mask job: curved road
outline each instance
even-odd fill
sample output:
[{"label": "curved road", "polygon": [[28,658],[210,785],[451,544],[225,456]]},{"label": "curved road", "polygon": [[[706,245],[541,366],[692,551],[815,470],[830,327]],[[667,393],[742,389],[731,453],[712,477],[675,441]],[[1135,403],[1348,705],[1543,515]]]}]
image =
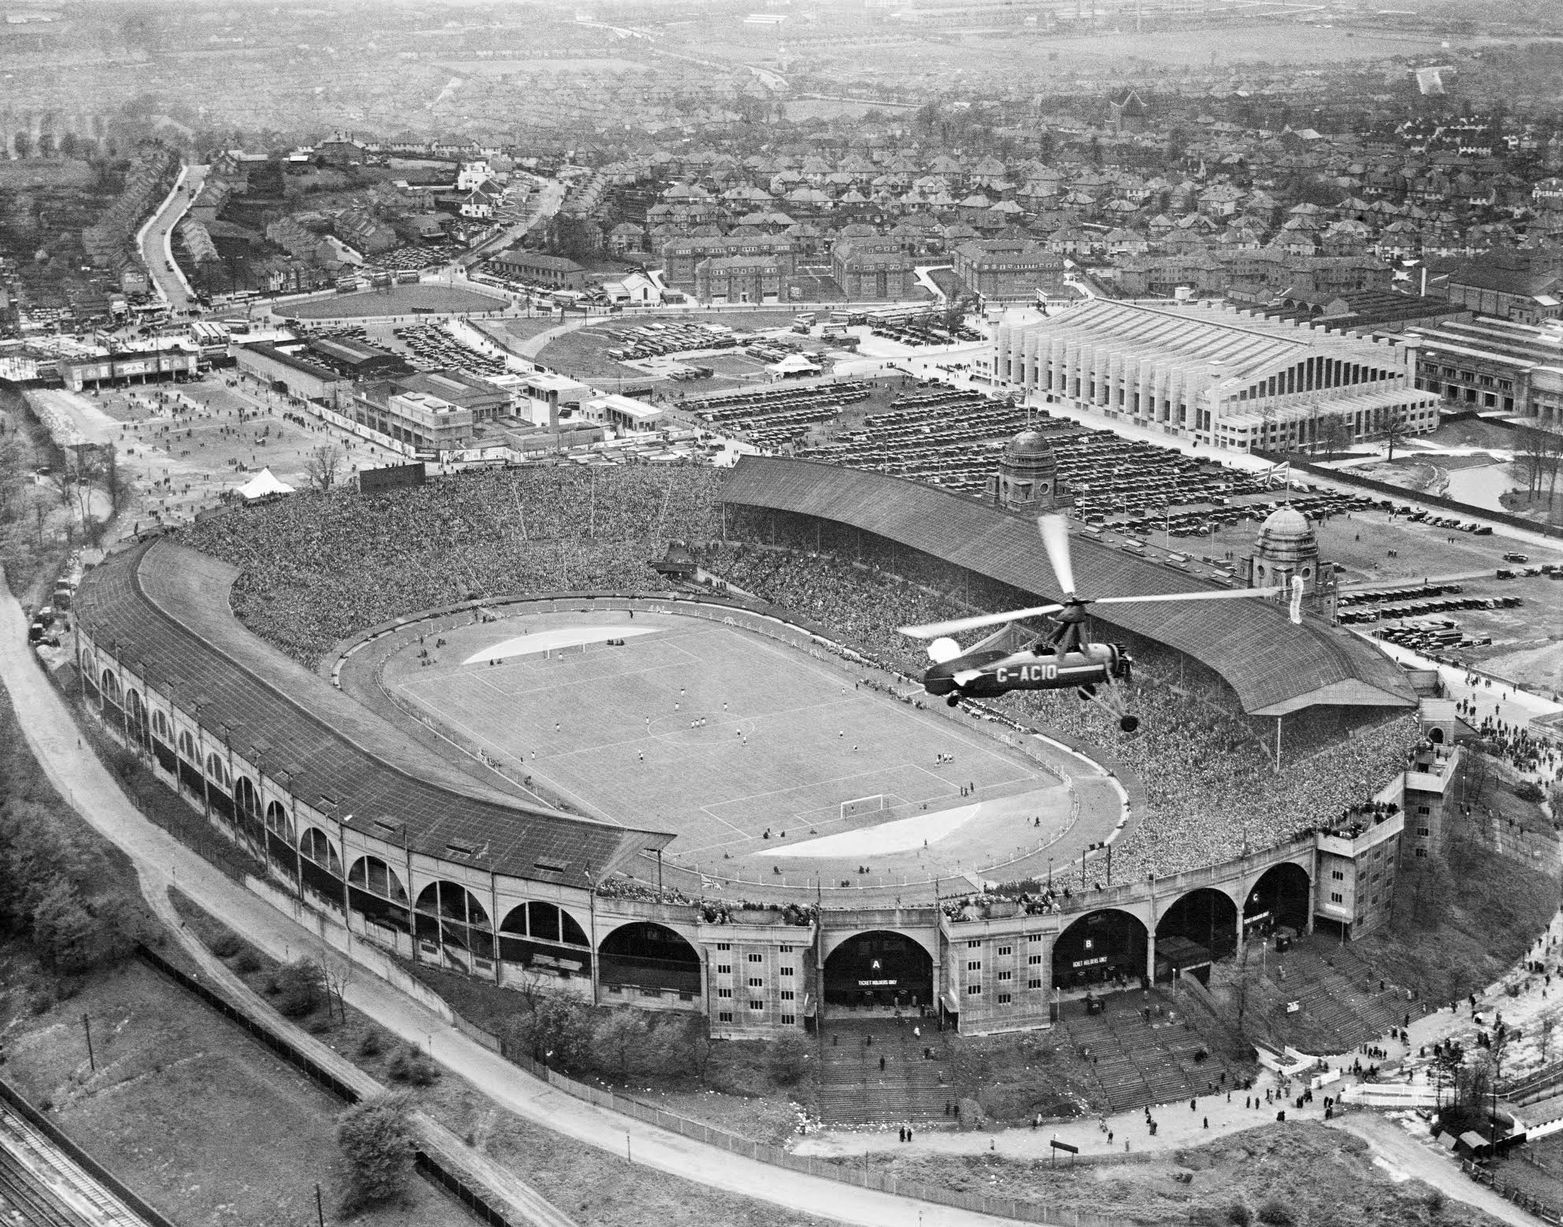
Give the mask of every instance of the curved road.
[{"label": "curved road", "polygon": [[[435,1059],[507,1110],[584,1144],[622,1155],[628,1147],[634,1161],[709,1186],[771,1202],[829,1220],[873,1227],[902,1227],[919,1221],[926,1227],[995,1227],[1007,1220],[891,1195],[764,1164],[666,1131],[573,1098],[524,1073],[378,978],[361,973],[347,989],[348,1002],[395,1034],[430,1051]],[[62,698],[46,679],[25,642],[25,620],[16,599],[6,591],[0,597],[0,672],[29,744],[51,781],[83,819],[131,856],[148,900],[159,914],[167,914],[166,888],[175,883],[202,906],[220,915],[273,958],[286,959],[321,946],[320,938],[265,903],[140,815],[90,749],[84,746]]]},{"label": "curved road", "polygon": [[207,166],[185,165],[174,188],[138,234],[138,245],[144,261],[161,297],[169,304],[170,312],[177,317],[189,313],[194,294],[178,267],[173,263],[172,232],[201,191],[208,170]]}]

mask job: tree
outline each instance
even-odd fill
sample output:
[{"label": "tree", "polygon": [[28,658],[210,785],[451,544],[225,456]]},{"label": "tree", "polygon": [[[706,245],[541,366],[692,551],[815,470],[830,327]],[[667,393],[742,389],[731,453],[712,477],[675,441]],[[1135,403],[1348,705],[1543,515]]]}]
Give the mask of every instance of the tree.
[{"label": "tree", "polygon": [[1388,449],[1387,460],[1393,462],[1395,447],[1411,436],[1411,431],[1402,410],[1392,410],[1381,433]]},{"label": "tree", "polygon": [[1323,450],[1326,463],[1330,462],[1343,450],[1350,441],[1350,437],[1343,421],[1338,417],[1331,415],[1321,419],[1318,428],[1318,440]]},{"label": "tree", "polygon": [[124,506],[130,491],[130,485],[117,465],[117,450],[111,443],[100,448],[99,468],[100,480],[109,501],[110,514],[108,518],[112,519]]},{"label": "tree", "polygon": [[593,1028],[592,1038],[595,1049],[611,1057],[616,1066],[620,1082],[627,1082],[632,1058],[646,1039],[650,1031],[645,1014],[632,1008],[610,1010]]},{"label": "tree", "polygon": [[30,913],[34,945],[44,963],[58,971],[77,972],[85,970],[95,962],[98,926],[76,887],[64,875],[55,875]]},{"label": "tree", "polygon": [[302,1017],[314,1011],[320,1003],[325,993],[325,976],[321,965],[311,958],[302,957],[287,964],[278,971],[273,981],[277,1000],[277,1010],[286,1017]]},{"label": "tree", "polygon": [[530,1003],[523,994],[522,1008],[506,1025],[505,1040],[512,1050],[528,1056],[531,1060],[567,1071],[578,1068],[589,1055],[591,1029],[587,1009],[580,1001],[558,993],[539,991]]},{"label": "tree", "polygon": [[327,492],[335,486],[344,457],[342,448],[336,444],[324,444],[311,449],[306,458],[306,476],[312,488]]},{"label": "tree", "polygon": [[323,952],[320,962],[326,995],[329,1016],[331,998],[335,998],[341,1022],[346,1023],[345,1002],[345,993],[352,981],[357,966],[352,959]]},{"label": "tree", "polygon": [[347,1163],[351,1202],[354,1207],[383,1203],[401,1194],[405,1188],[412,1163],[414,1149],[408,1102],[404,1094],[394,1093],[368,1098],[339,1115],[336,1130],[338,1144]]}]

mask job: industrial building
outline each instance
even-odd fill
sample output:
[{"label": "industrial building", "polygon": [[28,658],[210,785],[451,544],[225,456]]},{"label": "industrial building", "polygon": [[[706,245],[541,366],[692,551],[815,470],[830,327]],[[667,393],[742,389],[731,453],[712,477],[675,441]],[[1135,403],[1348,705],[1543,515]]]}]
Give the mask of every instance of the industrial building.
[{"label": "industrial building", "polygon": [[1397,421],[1410,433],[1430,433],[1438,426],[1440,396],[1412,385],[1415,347],[1336,335],[1292,322],[1258,319],[1221,306],[1146,305],[1098,299],[1039,322],[998,325],[992,374],[996,382],[1143,427],[1225,449],[1242,451],[1304,448],[1319,444],[1330,420],[1340,423],[1340,441],[1372,438]]}]

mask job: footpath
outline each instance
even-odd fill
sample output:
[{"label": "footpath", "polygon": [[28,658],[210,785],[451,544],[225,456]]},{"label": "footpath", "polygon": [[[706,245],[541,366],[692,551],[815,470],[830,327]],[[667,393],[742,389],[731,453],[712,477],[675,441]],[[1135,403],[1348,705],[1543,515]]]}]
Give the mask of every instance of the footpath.
[{"label": "footpath", "polygon": [[[345,991],[348,1003],[403,1040],[416,1044],[499,1106],[556,1133],[616,1155],[628,1153],[636,1163],[735,1194],[752,1197],[827,1220],[876,1227],[902,1227],[920,1220],[925,1227],[994,1227],[1009,1220],[845,1184],[762,1163],[681,1136],[569,1096],[530,1076],[381,980],[360,974]],[[85,821],[131,856],[151,907],[166,916],[168,886],[175,885],[271,957],[286,960],[319,948],[320,940],[141,816],[79,734],[64,701],[43,673],[25,642],[26,621],[9,590],[0,593],[0,673],[28,742],[51,781]]]}]

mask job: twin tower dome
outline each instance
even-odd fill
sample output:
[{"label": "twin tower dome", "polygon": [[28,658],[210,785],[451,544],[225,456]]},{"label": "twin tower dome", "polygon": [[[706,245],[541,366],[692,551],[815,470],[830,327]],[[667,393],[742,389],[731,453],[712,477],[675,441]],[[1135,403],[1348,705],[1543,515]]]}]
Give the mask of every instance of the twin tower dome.
[{"label": "twin tower dome", "polygon": [[[1058,458],[1041,432],[1027,427],[1008,441],[995,473],[987,479],[988,503],[1009,510],[1032,515],[1068,507],[1073,501],[1058,478]],[[1317,591],[1320,571],[1319,552],[1315,533],[1305,517],[1289,505],[1276,508],[1263,522],[1249,564],[1249,586],[1289,585],[1294,576],[1302,579],[1309,594]]]}]

